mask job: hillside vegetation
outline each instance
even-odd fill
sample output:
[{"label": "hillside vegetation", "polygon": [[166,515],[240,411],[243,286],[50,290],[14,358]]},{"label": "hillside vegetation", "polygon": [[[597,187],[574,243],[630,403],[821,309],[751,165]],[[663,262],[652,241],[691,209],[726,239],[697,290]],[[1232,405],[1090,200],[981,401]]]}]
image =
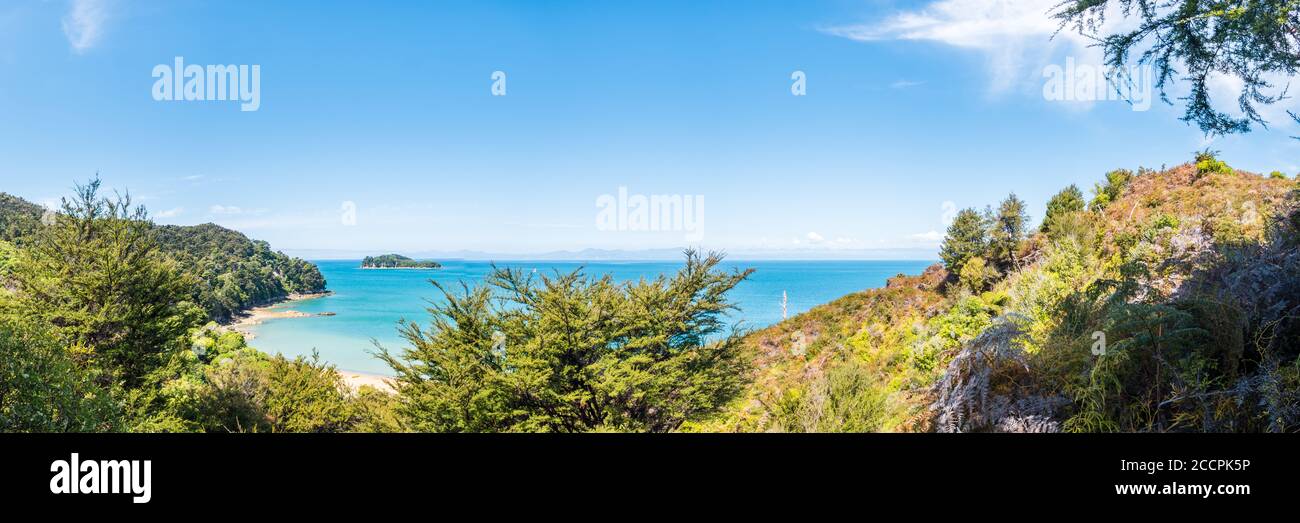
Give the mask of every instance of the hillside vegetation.
[{"label": "hillside vegetation", "polygon": [[1300,428],[1300,221],[1297,181],[1235,170],[1206,152],[1190,163],[1165,170],[1111,171],[1086,202],[1080,189],[1069,186],[1051,200],[1041,226],[1031,231],[1023,203],[1012,194],[996,208],[962,211],[949,229],[941,254],[945,262],[918,276],[897,276],[884,288],[855,293],[747,336],[742,343],[754,365],[752,385],[717,418],[688,428],[696,430],[761,431],[1295,431]]},{"label": "hillside vegetation", "polygon": [[[1112,170],[1089,192],[1070,186],[1053,196],[1036,228],[1023,201],[1011,194],[995,207],[959,211],[945,235],[938,263],[918,275],[898,275],[882,288],[853,293],[762,330],[743,332],[726,323],[730,292],[753,272],[721,270],[721,255],[689,252],[680,271],[628,283],[578,270],[546,276],[497,267],[481,285],[434,286],[441,299],[430,300],[428,323],[400,323],[403,346],[374,350],[395,372],[394,393],[347,388],[333,368],[312,358],[269,357],[209,321],[214,312],[195,300],[250,288],[249,297],[310,288],[312,271],[281,264],[263,245],[216,227],[159,229],[126,200],[102,197],[96,180],[81,188],[60,213],[43,216],[17,198],[3,198],[0,228],[13,240],[0,242],[0,431],[228,431],[317,432],[413,430],[447,432],[729,431],[834,432],[885,431],[992,432],[1296,432],[1300,427],[1300,192],[1296,180],[1237,171],[1207,152],[1191,163],[1164,170]],[[254,282],[280,282],[247,288],[200,269],[222,263]]]},{"label": "hillside vegetation", "polygon": [[[191,292],[194,302],[202,308],[210,319],[222,321],[247,308],[281,299],[295,293],[318,293],[324,291],[326,282],[315,265],[273,250],[265,241],[251,240],[241,233],[209,223],[194,226],[150,225],[151,232],[162,253],[177,262],[180,272],[194,280]],[[21,246],[31,241],[40,226],[45,208],[9,194],[0,193],[0,240]]]},{"label": "hillside vegetation", "polygon": [[[4,198],[3,226],[14,242],[0,241],[0,432],[164,431],[319,432],[398,430],[391,396],[369,387],[351,390],[334,368],[313,358],[272,357],[247,346],[243,335],[221,329],[208,318],[256,300],[324,286],[314,268],[268,250],[265,244],[212,225],[187,228],[154,226],[142,207],[133,207],[127,198],[104,198],[95,179],[64,203],[62,212],[47,213],[16,198]],[[211,300],[201,307],[194,299]]]}]

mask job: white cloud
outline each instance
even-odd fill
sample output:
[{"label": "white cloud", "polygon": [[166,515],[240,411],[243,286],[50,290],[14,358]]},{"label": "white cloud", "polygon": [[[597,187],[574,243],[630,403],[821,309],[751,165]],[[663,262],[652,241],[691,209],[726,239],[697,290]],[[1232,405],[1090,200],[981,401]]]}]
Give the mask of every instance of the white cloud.
[{"label": "white cloud", "polygon": [[[850,237],[840,236],[829,239],[817,232],[808,232],[802,237],[792,237],[789,244],[805,249],[819,251],[826,250],[840,250],[863,247],[866,245],[861,241]],[[773,244],[766,238],[762,238],[758,245],[764,248],[778,246]]]},{"label": "white cloud", "polygon": [[[1238,99],[1245,84],[1240,78],[1219,73],[1212,73],[1207,80],[1207,87],[1216,109],[1238,118],[1244,117],[1244,113],[1240,110]],[[1288,111],[1300,113],[1300,99],[1288,94],[1288,97],[1271,105],[1254,104],[1256,111],[1272,127],[1288,128],[1294,125],[1295,121],[1288,113]],[[1280,94],[1289,86],[1291,79],[1279,74],[1265,76],[1264,80],[1275,86],[1270,90],[1264,90],[1265,94],[1275,96]]]},{"label": "white cloud", "polygon": [[62,18],[62,25],[63,31],[74,51],[78,53],[82,53],[94,46],[101,38],[107,17],[107,0],[71,0],[70,11]]},{"label": "white cloud", "polygon": [[960,47],[991,49],[1005,45],[1006,41],[1054,34],[1058,24],[1048,15],[1060,0],[939,0],[917,11],[901,12],[881,22],[826,28],[823,32],[860,41],[887,40],[895,39],[936,41]]},{"label": "white cloud", "polygon": [[935,42],[980,52],[987,58],[994,91],[1004,90],[1029,77],[1027,69],[1031,65],[1040,67],[1046,64],[1058,46],[1068,45],[1073,53],[1089,55],[1091,62],[1100,62],[1100,54],[1087,47],[1088,41],[1069,29],[1058,32],[1059,24],[1050,14],[1061,0],[938,0],[918,9],[900,12],[883,20],[865,23],[823,28],[821,32],[858,41],[905,40]]},{"label": "white cloud", "polygon": [[[1052,64],[1062,66],[1067,55],[1080,65],[1101,66],[1102,53],[1092,40],[1081,35],[1071,26],[1062,27],[1051,15],[1061,4],[1061,0],[932,0],[923,5],[880,19],[863,23],[821,28],[824,33],[863,42],[896,40],[932,42],[977,52],[986,59],[993,93],[1017,88],[1036,91],[1042,87],[1044,67]],[[1209,85],[1216,108],[1238,117],[1243,116],[1237,108],[1242,82],[1238,78],[1212,74]],[[1290,98],[1270,106],[1258,104],[1257,111],[1272,127],[1293,128],[1296,122],[1286,112],[1300,110],[1300,98]],[[1136,29],[1140,21],[1136,14],[1125,16],[1116,4],[1107,7],[1100,33],[1107,34]],[[1075,111],[1087,111],[1096,104],[1091,101],[1071,101],[1057,105]],[[1277,86],[1271,94],[1281,93],[1289,79],[1280,74],[1265,79]],[[1169,93],[1171,100],[1187,95],[1176,81]],[[1138,56],[1143,48],[1139,47],[1132,55]]]},{"label": "white cloud", "polygon": [[923,85],[926,83],[923,81],[919,81],[899,80],[892,83],[890,87],[894,89],[904,89],[917,86]]},{"label": "white cloud", "polygon": [[172,218],[177,216],[184,212],[184,208],[180,207],[175,208],[163,211],[153,215],[158,218]]},{"label": "white cloud", "polygon": [[261,214],[267,211],[264,209],[247,209],[236,206],[212,205],[209,209],[209,213],[217,215],[230,215],[253,214]]},{"label": "white cloud", "polygon": [[946,200],[939,206],[942,212],[941,216],[941,220],[944,226],[949,226],[955,219],[958,212],[956,204],[950,200]]},{"label": "white cloud", "polygon": [[945,235],[935,230],[932,230],[927,232],[914,234],[909,237],[913,240],[927,242],[938,242],[942,240]]}]

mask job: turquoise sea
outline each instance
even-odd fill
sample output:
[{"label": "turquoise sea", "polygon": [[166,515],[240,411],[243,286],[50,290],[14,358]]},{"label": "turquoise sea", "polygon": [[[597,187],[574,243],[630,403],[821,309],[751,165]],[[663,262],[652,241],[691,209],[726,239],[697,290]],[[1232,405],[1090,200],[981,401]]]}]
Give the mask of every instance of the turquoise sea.
[{"label": "turquoise sea", "polygon": [[[331,316],[273,319],[254,327],[252,345],[264,351],[288,356],[307,355],[316,349],[323,359],[345,370],[391,375],[390,369],[371,355],[372,339],[392,349],[405,346],[396,331],[399,318],[427,323],[426,300],[441,296],[429,282],[430,278],[441,283],[464,281],[472,285],[482,282],[492,265],[477,261],[449,261],[437,270],[360,270],[360,260],[316,261],[334,294],[325,297],[285,303],[275,306],[311,314],[335,313]],[[741,309],[731,316],[749,328],[762,328],[781,320],[781,292],[787,292],[789,314],[794,315],[852,292],[885,285],[886,279],[900,273],[919,274],[931,261],[742,261],[724,261],[725,268],[754,268],[757,272],[731,292],[731,298]],[[616,280],[627,281],[677,271],[682,262],[599,262],[497,261],[498,266],[518,267],[543,274],[584,268],[588,275],[611,273]]]}]

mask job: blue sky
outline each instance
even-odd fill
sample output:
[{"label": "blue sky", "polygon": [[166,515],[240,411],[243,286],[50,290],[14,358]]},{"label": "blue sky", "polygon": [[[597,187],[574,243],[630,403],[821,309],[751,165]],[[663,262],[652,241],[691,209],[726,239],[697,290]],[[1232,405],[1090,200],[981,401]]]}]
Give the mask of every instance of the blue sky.
[{"label": "blue sky", "polygon": [[[569,2],[278,2],[90,0],[9,0],[0,7],[0,190],[45,203],[67,194],[74,183],[99,172],[107,186],[128,190],[162,223],[227,225],[290,252],[336,255],[396,250],[414,252],[469,250],[526,254],[558,250],[670,248],[693,244],[740,253],[781,252],[806,257],[932,257],[951,208],[986,206],[1014,191],[1028,202],[1036,221],[1051,194],[1072,182],[1089,189],[1108,169],[1181,163],[1209,145],[1237,168],[1300,172],[1300,129],[1271,110],[1277,126],[1212,141],[1177,119],[1182,109],[1158,103],[1143,113],[1122,102],[1059,102],[1044,99],[1043,67],[1070,59],[1096,64],[1096,51],[1069,34],[1055,38],[1045,13],[1057,0]],[[154,101],[152,69],[181,55],[188,64],[254,64],[261,69],[261,108],[243,113],[233,101]],[[632,194],[703,195],[702,240],[689,240],[682,231],[599,230],[596,200],[622,187]],[[493,71],[506,72],[506,96],[492,96]],[[791,94],[793,71],[805,72],[806,96]],[[355,225],[341,219],[344,202],[355,204]]]}]

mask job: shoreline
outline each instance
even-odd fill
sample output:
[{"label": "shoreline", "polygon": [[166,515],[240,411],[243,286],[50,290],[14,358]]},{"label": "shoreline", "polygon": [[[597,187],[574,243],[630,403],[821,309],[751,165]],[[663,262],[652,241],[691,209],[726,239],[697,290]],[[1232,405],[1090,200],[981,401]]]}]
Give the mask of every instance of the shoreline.
[{"label": "shoreline", "polygon": [[345,384],[354,392],[359,391],[362,386],[370,386],[380,391],[392,394],[396,392],[393,382],[395,378],[381,375],[337,369],[336,371],[342,379]]},{"label": "shoreline", "polygon": [[[322,298],[333,294],[332,290],[319,293],[307,294],[292,294],[275,302],[250,308],[234,317],[230,323],[221,326],[222,329],[240,333],[249,343],[256,338],[255,334],[251,332],[251,327],[259,325],[268,320],[275,319],[315,317],[331,314],[312,314],[290,309],[274,310],[274,308],[287,303]],[[346,370],[336,368],[336,372],[344,383],[354,392],[359,391],[362,386],[370,386],[382,392],[391,394],[396,392],[392,377],[369,373]]]},{"label": "shoreline", "polygon": [[251,328],[272,319],[314,317],[319,315],[289,309],[283,310],[273,310],[274,308],[286,303],[322,298],[333,294],[332,290],[319,293],[307,294],[291,294],[279,300],[266,304],[253,307],[241,312],[233,317],[229,323],[221,325],[222,329],[239,333],[244,336],[247,341],[252,341],[256,337]]}]

